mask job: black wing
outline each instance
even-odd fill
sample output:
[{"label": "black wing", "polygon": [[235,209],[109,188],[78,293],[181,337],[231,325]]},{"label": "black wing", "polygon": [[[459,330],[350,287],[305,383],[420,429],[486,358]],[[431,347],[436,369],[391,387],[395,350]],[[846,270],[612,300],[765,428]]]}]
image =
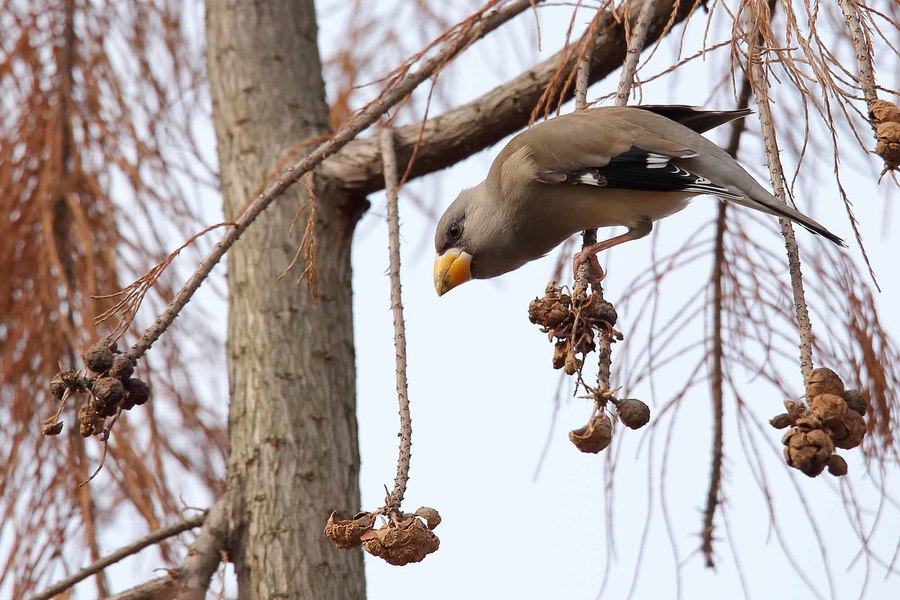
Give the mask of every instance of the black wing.
[{"label": "black wing", "polygon": [[[664,192],[684,192],[700,194],[712,194],[723,198],[732,199],[740,198],[707,178],[692,172],[672,162],[674,157],[646,151],[633,145],[630,150],[612,158],[605,167],[583,167],[554,171],[545,171],[538,174],[538,178],[545,183],[595,186],[604,188]],[[678,157],[684,159],[694,158],[695,154]]]}]

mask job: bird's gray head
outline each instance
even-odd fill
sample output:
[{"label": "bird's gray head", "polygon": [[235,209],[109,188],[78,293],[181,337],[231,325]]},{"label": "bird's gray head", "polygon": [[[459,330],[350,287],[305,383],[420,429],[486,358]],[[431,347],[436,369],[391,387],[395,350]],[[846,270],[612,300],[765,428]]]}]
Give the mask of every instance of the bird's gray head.
[{"label": "bird's gray head", "polygon": [[521,266],[523,261],[509,260],[513,255],[506,251],[514,231],[499,204],[491,199],[484,182],[473,188],[463,190],[439,220],[435,234],[436,257],[434,267],[434,280],[436,291],[440,295],[473,278],[479,279],[493,277]]}]

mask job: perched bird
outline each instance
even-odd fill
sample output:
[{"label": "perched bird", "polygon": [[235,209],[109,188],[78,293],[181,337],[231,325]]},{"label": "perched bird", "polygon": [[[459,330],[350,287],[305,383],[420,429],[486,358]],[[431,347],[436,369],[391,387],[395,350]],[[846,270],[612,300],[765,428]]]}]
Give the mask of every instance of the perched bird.
[{"label": "perched bird", "polygon": [[607,107],[578,111],[537,124],[512,139],[494,161],[484,182],[462,191],[442,216],[436,228],[434,282],[439,296],[470,279],[488,279],[513,270],[548,253],[572,234],[590,228],[618,225],[628,227],[627,232],[584,249],[576,257],[576,263],[589,260],[597,277],[600,273],[597,252],[650,234],[653,222],[683,209],[692,195],[709,194],[761,211],[790,219],[843,247],[845,242],[812,219],[777,200],[723,150],[699,134],[752,112],[748,110],[715,111],[680,105],[649,105],[632,107]]}]

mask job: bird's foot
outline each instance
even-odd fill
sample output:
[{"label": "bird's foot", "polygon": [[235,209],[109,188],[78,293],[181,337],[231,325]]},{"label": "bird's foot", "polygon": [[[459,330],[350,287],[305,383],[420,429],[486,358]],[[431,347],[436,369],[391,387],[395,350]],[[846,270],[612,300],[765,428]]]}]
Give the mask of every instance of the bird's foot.
[{"label": "bird's foot", "polygon": [[598,284],[604,279],[605,275],[597,257],[596,252],[592,252],[590,248],[577,252],[573,259],[573,273],[577,275],[582,264],[586,264],[587,268],[586,273],[586,277],[589,284]]}]

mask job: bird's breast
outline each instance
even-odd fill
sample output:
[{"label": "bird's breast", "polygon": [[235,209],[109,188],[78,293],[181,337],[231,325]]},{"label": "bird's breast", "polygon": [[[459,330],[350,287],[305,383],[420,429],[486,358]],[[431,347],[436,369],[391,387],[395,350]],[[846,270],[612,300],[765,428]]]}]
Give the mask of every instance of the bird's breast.
[{"label": "bird's breast", "polygon": [[555,214],[562,227],[568,231],[568,235],[589,228],[616,226],[634,227],[639,222],[649,218],[652,222],[664,218],[684,208],[692,194],[681,192],[655,192],[593,188],[575,185],[570,186],[554,185],[543,191],[541,202],[549,220],[553,220]]}]

